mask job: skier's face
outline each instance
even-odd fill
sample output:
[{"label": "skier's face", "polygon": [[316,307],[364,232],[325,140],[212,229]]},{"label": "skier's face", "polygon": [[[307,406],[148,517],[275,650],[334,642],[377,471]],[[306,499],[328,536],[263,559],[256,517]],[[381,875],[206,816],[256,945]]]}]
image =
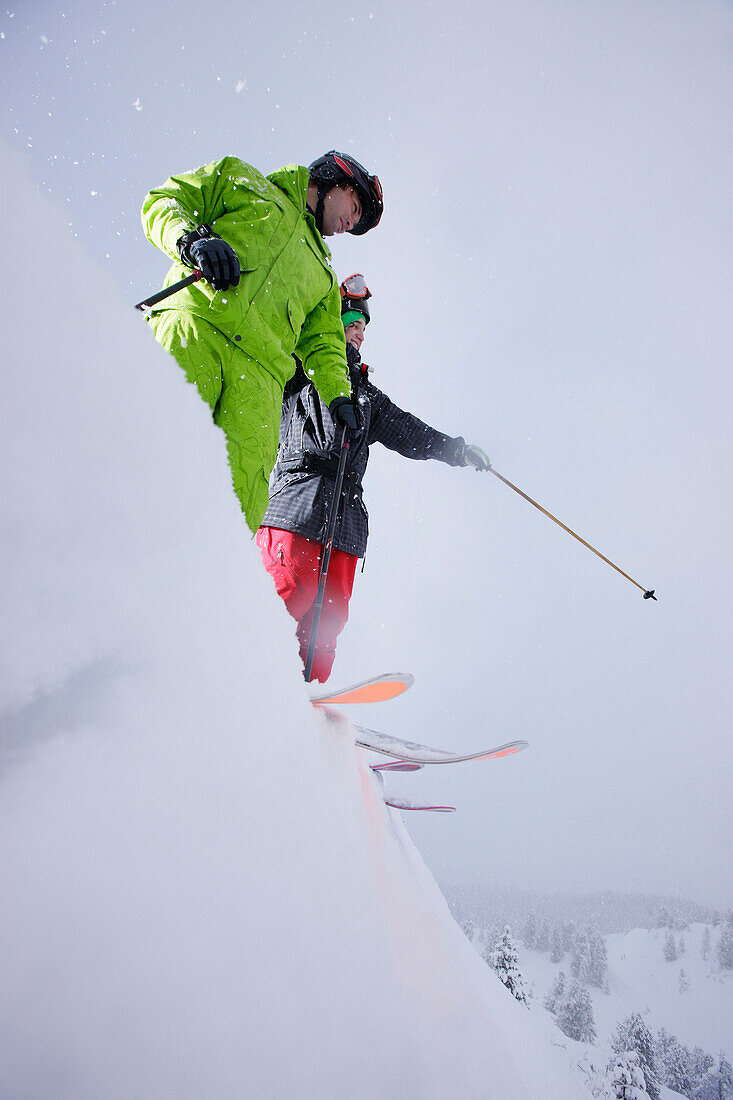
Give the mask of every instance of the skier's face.
[{"label": "skier's face", "polygon": [[358,352],[365,338],[365,321],[361,319],[349,323],[345,328],[345,336],[346,342],[352,344]]},{"label": "skier's face", "polygon": [[350,231],[358,224],[362,215],[361,201],[355,188],[350,185],[344,188],[337,186],[332,188],[325,194],[323,213],[323,236],[329,236]]}]

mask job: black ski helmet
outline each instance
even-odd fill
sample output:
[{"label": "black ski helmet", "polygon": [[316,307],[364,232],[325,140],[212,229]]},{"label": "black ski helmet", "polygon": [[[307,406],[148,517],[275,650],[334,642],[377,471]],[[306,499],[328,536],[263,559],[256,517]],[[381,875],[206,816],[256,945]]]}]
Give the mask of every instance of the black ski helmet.
[{"label": "black ski helmet", "polygon": [[316,184],[318,191],[318,201],[315,213],[315,218],[318,229],[322,232],[323,202],[326,194],[335,186],[342,184],[351,184],[356,188],[362,207],[362,215],[360,221],[349,232],[356,235],[362,235],[379,224],[383,211],[383,199],[381,185],[377,176],[369,174],[359,162],[347,154],[332,150],[313,161],[309,166],[310,182]]},{"label": "black ski helmet", "polygon": [[342,318],[346,313],[354,311],[359,313],[364,317],[365,325],[370,322],[370,314],[367,299],[371,298],[371,293],[368,289],[363,275],[355,274],[347,278],[340,284],[341,304],[341,312]]}]

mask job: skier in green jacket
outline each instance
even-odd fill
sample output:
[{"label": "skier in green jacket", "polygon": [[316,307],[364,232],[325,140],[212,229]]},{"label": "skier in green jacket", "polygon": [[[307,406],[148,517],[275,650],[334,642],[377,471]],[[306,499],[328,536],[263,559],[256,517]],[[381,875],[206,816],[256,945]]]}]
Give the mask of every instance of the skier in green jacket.
[{"label": "skier in green jacket", "polygon": [[268,504],[268,480],[276,458],[284,386],[294,372],[296,354],[334,418],[356,427],[346,355],[339,288],[324,238],[347,231],[360,236],[378,224],[383,208],[380,182],[351,157],[332,150],[306,167],[290,164],[267,176],[233,156],[172,178],[148,194],[142,208],[143,227],[149,240],[175,261],[164,284],[168,286],[184,277],[186,267],[201,270],[203,278],[161,302],[148,315],[157,340],[170,351],[211,408],[214,420],[225,434],[234,487],[251,531],[257,531]]}]

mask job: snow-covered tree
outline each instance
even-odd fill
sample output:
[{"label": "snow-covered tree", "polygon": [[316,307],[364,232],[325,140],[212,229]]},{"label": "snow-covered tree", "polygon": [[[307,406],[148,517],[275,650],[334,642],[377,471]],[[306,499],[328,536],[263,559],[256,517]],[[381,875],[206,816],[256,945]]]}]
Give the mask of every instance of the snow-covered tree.
[{"label": "snow-covered tree", "polygon": [[534,910],[530,910],[525,923],[522,934],[522,942],[527,949],[531,950],[535,949],[537,933],[537,918]]},{"label": "snow-covered tree", "polygon": [[613,1100],[649,1100],[649,1094],[644,1087],[644,1075],[638,1063],[638,1056],[634,1050],[624,1054],[617,1054],[610,1066],[608,1072],[608,1084],[605,1095]]},{"label": "snow-covered tree", "polygon": [[673,1052],[680,1046],[678,1039],[672,1034],[662,1027],[657,1034],[654,1044],[655,1058],[663,1083],[668,1084],[664,1079],[666,1066],[673,1056]]},{"label": "snow-covered tree", "polygon": [[688,919],[689,911],[685,906],[676,905],[672,910],[667,907],[662,907],[657,913],[655,919],[655,924],[657,928],[664,928],[673,929],[678,931],[687,928],[689,923]]},{"label": "snow-covered tree", "polygon": [[667,1033],[665,1029],[661,1027],[655,1042],[655,1060],[661,1083],[676,1092],[688,1097],[692,1096],[694,1088],[694,1080],[691,1061],[691,1052],[674,1035]]},{"label": "snow-covered tree", "polygon": [[680,994],[686,993],[690,986],[690,979],[685,970],[681,967],[678,982],[678,990]]},{"label": "snow-covered tree", "polygon": [[499,978],[517,1000],[527,1004],[527,996],[524,989],[524,982],[518,964],[518,952],[511,935],[510,927],[506,925],[502,935],[485,957],[488,963],[496,972]]},{"label": "snow-covered tree", "polygon": [[475,938],[477,929],[474,919],[470,916],[461,921],[461,927],[466,937],[473,943]]},{"label": "snow-covered tree", "polygon": [[598,931],[597,927],[591,925],[576,932],[573,941],[571,957],[571,969],[574,976],[581,981],[595,986],[607,992],[608,986],[608,972],[607,949],[605,937]]},{"label": "snow-covered tree", "polygon": [[668,930],[663,947],[663,955],[666,961],[675,961],[678,956],[675,938],[672,932]]},{"label": "snow-covered tree", "polygon": [[583,983],[576,979],[572,982],[566,995],[562,1001],[556,1008],[556,1017],[559,1028],[570,1038],[579,1041],[592,1043],[596,1037],[591,998],[587,988]]},{"label": "snow-covered tree", "polygon": [[612,1038],[611,1046],[614,1053],[621,1054],[636,1051],[638,1057],[639,1065],[644,1076],[644,1086],[651,1100],[659,1100],[659,1083],[652,1035],[639,1013],[635,1013],[623,1020],[618,1026],[615,1034]]},{"label": "snow-covered tree", "polygon": [[590,954],[590,962],[588,974],[588,981],[593,985],[608,993],[608,963],[606,939],[600,932],[597,927],[593,926],[588,931],[588,942]]},{"label": "snow-covered tree", "polygon": [[481,939],[481,953],[483,958],[488,962],[489,954],[492,948],[499,940],[507,923],[506,918],[494,918],[482,934]]},{"label": "snow-covered tree", "polygon": [[715,1063],[714,1057],[706,1052],[701,1047],[695,1046],[690,1053],[689,1066],[690,1064],[690,1076],[693,1086],[691,1090],[694,1093],[699,1087],[712,1069]]},{"label": "snow-covered tree", "polygon": [[728,920],[722,925],[721,934],[717,949],[717,955],[719,964],[722,969],[733,969],[733,922]]},{"label": "snow-covered tree", "polygon": [[686,942],[684,936],[680,935],[678,950],[678,955],[680,956],[686,953]]},{"label": "snow-covered tree", "polygon": [[709,926],[706,926],[702,937],[701,946],[701,954],[704,961],[709,959],[712,949],[710,930]]},{"label": "snow-covered tree", "polygon": [[554,1014],[564,998],[566,985],[566,974],[561,970],[556,977],[544,1001],[545,1009]]},{"label": "snow-covered tree", "polygon": [[548,919],[543,919],[538,930],[535,943],[535,949],[541,952],[547,952],[550,948],[550,928]]},{"label": "snow-covered tree", "polygon": [[639,1064],[638,1054],[634,1051],[618,1054],[609,1066],[607,1074],[607,1086],[606,1095],[613,1100],[649,1100],[649,1094],[645,1088],[644,1075]]},{"label": "snow-covered tree", "polygon": [[694,1100],[730,1100],[733,1096],[733,1069],[724,1054],[720,1052],[717,1066],[710,1069],[694,1093]]},{"label": "snow-covered tree", "polygon": [[592,967],[591,950],[588,935],[586,929],[580,929],[575,935],[573,944],[571,960],[571,970],[575,978],[582,982],[588,983]]},{"label": "snow-covered tree", "polygon": [[551,935],[550,948],[550,958],[553,963],[558,963],[563,959],[564,955],[562,931],[561,926],[556,922],[553,926]]}]

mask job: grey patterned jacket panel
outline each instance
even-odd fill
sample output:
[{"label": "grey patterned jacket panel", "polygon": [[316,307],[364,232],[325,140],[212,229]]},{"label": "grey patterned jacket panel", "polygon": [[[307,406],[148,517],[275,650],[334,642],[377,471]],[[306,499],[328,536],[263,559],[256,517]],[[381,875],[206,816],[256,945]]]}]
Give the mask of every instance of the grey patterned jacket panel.
[{"label": "grey patterned jacket panel", "polygon": [[[335,426],[328,409],[299,366],[285,389],[278,455],[271,481],[269,505],[262,523],[267,526],[289,530],[319,542],[325,541],[330,509],[332,505],[341,443],[341,428]],[[412,460],[436,459],[453,466],[465,466],[463,437],[448,437],[397,406],[368,380],[366,369],[354,347],[346,344],[353,394],[357,407],[358,430],[351,436],[334,546],[358,557],[364,557],[368,538],[368,514],[363,502],[363,478],[367,467],[370,446],[376,442]]]}]

